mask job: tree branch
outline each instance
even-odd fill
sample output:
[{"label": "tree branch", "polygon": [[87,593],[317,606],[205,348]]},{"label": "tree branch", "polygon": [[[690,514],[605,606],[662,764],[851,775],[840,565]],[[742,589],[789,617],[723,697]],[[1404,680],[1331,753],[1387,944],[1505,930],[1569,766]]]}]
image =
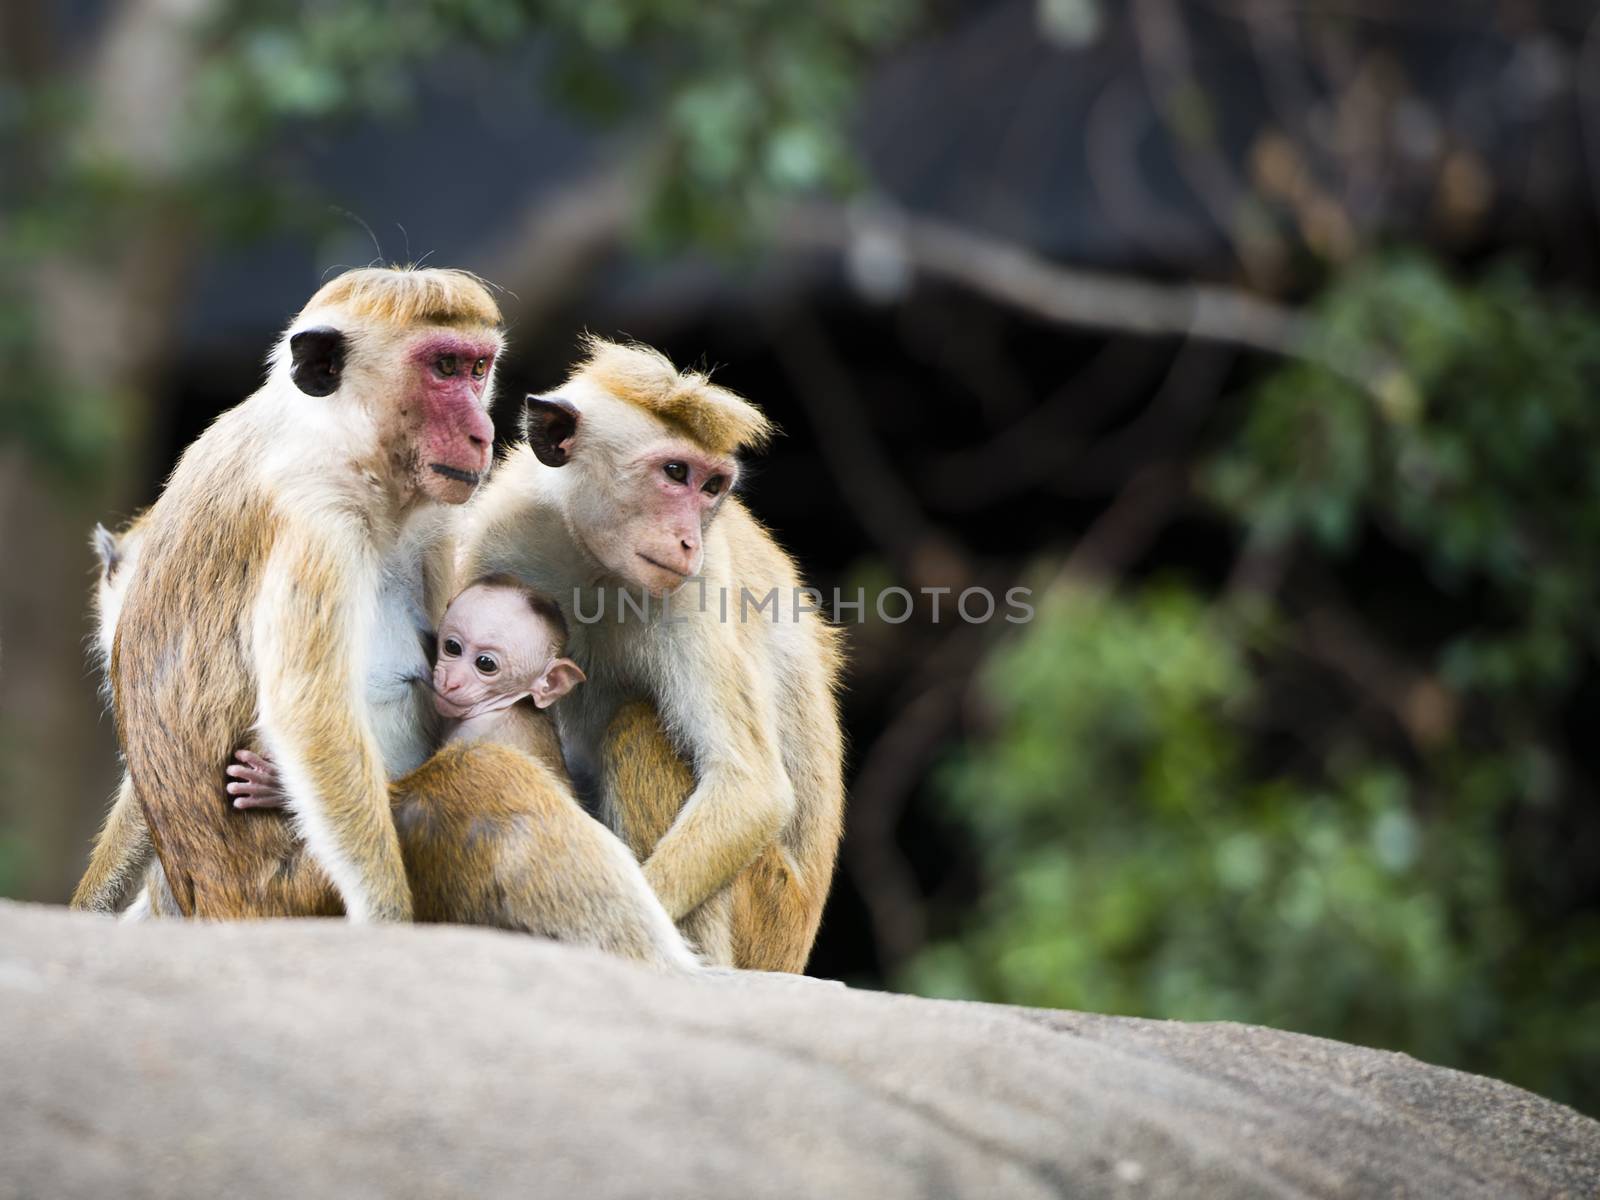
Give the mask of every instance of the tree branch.
[{"label": "tree branch", "polygon": [[1314,320],[1303,313],[1236,288],[1209,284],[1159,284],[1095,270],[1052,263],[1023,247],[978,232],[902,212],[847,212],[834,204],[810,203],[791,209],[780,236],[791,246],[845,252],[861,237],[869,235],[895,245],[911,269],[958,284],[1049,322],[1111,332],[1173,337],[1185,336],[1252,349],[1282,357],[1313,361],[1366,390],[1373,388],[1366,365],[1345,361],[1322,352],[1316,344]]},{"label": "tree branch", "polygon": [[1080,538],[1052,584],[1052,589],[1060,587],[1105,588],[1136,562],[1189,497],[1187,478],[1182,469],[1167,461],[1148,465],[1133,476],[1112,502]]},{"label": "tree branch", "polygon": [[650,185],[637,177],[643,173],[634,159],[622,155],[570,183],[542,194],[528,206],[514,234],[472,256],[473,265],[510,294],[515,321],[527,327],[544,317],[587,281],[593,268],[621,246],[641,207]]},{"label": "tree branch", "polygon": [[1436,679],[1392,655],[1363,626],[1355,615],[1328,602],[1307,613],[1294,646],[1390,715],[1420,750],[1438,745],[1453,732],[1459,716],[1456,697]]},{"label": "tree branch", "polygon": [[901,479],[863,414],[867,411],[822,330],[808,314],[799,308],[772,320],[772,343],[791,386],[811,417],[819,450],[857,519],[913,586],[963,586],[973,573],[962,550],[927,518],[915,496]]}]

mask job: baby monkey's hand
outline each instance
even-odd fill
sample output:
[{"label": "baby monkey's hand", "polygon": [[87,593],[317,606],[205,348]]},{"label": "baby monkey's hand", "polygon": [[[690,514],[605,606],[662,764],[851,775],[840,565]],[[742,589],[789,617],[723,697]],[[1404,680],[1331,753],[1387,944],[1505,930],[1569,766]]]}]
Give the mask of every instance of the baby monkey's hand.
[{"label": "baby monkey's hand", "polygon": [[237,762],[226,767],[226,774],[234,780],[226,785],[226,792],[234,798],[233,805],[236,809],[282,807],[286,802],[286,797],[280,786],[275,767],[268,756],[240,748],[236,753]]}]

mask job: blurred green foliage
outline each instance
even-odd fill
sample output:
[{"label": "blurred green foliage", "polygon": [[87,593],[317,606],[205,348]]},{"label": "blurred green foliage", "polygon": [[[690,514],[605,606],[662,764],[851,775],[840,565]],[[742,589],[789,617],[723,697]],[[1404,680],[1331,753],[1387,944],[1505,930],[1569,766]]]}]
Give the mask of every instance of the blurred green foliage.
[{"label": "blurred green foliage", "polygon": [[918,8],[916,0],[872,0],[844,5],[799,6],[762,0],[712,6],[665,0],[434,0],[399,6],[375,0],[290,4],[236,0],[221,25],[228,51],[209,66],[197,89],[198,110],[210,115],[194,140],[196,162],[211,170],[293,122],[330,120],[348,114],[397,115],[413,103],[419,85],[483,60],[535,52],[540,69],[531,72],[560,106],[604,125],[634,120],[649,147],[656,198],[649,233],[674,246],[688,238],[727,240],[771,214],[772,197],[794,190],[841,184],[853,178],[847,116],[864,59],[906,30]]},{"label": "blurred green foliage", "polygon": [[908,30],[920,0],[856,0],[846,5],[805,6],[758,0],[711,6],[672,0],[424,0],[401,5],[381,0],[233,0],[219,5],[203,31],[198,70],[187,85],[170,155],[130,158],[91,137],[93,88],[68,72],[0,78],[0,217],[0,345],[12,368],[0,390],[0,443],[18,441],[72,484],[83,480],[119,440],[112,399],[67,387],[40,361],[29,282],[51,260],[106,261],[141,227],[181,224],[201,246],[346,221],[280,151],[298,135],[356,120],[401,121],[428,102],[431,89],[458,88],[480,68],[527,65],[529,106],[552,104],[617,134],[635,157],[641,186],[651,198],[639,231],[643,243],[661,249],[742,246],[775,217],[778,199],[798,191],[846,187],[854,180],[847,115],[867,56]]},{"label": "blurred green foliage", "polygon": [[[1594,905],[1595,790],[1561,725],[1576,681],[1592,672],[1600,592],[1600,323],[1591,311],[1539,292],[1514,270],[1460,287],[1423,262],[1406,258],[1354,269],[1325,299],[1323,335],[1338,355],[1393,364],[1370,394],[1311,364],[1283,367],[1258,385],[1197,476],[1245,543],[1291,555],[1290,585],[1276,595],[1209,595],[1190,581],[1153,582],[1116,594],[1057,588],[1028,629],[995,651],[980,682],[993,730],[950,757],[939,779],[949,809],[972,837],[985,879],[982,905],[906,969],[899,984],[925,992],[1150,1016],[1259,1022],[1374,1045],[1504,1078],[1600,1112],[1600,925]],[[1422,568],[1416,597],[1367,596],[1352,617],[1415,666],[1424,707],[1408,734],[1404,720],[1374,721],[1368,704],[1308,678],[1303,623],[1343,564],[1373,537],[1389,542]]]}]

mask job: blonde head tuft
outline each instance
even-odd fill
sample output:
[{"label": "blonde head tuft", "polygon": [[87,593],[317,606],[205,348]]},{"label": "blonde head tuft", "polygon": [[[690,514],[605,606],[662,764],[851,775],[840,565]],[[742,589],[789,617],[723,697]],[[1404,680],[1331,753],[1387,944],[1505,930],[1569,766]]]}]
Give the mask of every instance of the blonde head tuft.
[{"label": "blonde head tuft", "polygon": [[663,353],[636,343],[620,343],[587,333],[581,342],[587,357],[574,368],[573,376],[582,375],[616,397],[654,415],[681,432],[709,452],[722,455],[764,446],[775,433],[775,427],[758,408],[732,391],[711,383],[707,373],[678,370]]},{"label": "blonde head tuft", "polygon": [[358,268],[343,273],[320,288],[306,305],[306,311],[325,306],[342,308],[353,315],[403,326],[422,323],[452,326],[477,325],[499,328],[503,320],[499,308],[484,282],[469,272],[455,269],[399,266]]}]

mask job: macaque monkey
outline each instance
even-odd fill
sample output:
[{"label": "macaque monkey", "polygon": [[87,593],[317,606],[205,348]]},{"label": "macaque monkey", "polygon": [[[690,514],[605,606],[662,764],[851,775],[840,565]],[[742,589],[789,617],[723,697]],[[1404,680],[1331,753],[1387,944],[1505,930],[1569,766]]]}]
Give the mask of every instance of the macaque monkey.
[{"label": "macaque monkey", "polygon": [[[527,754],[545,774],[539,792],[560,809],[561,840],[550,839],[541,850],[536,839],[482,839],[478,830],[491,818],[482,802],[453,811],[426,798],[403,799],[396,805],[404,856],[413,878],[433,883],[414,892],[417,920],[466,920],[546,933],[536,914],[585,901],[581,894],[561,895],[572,867],[593,860],[632,886],[611,889],[609,924],[616,930],[594,941],[606,950],[648,960],[662,958],[682,968],[695,963],[620,840],[577,808],[548,707],[584,680],[583,673],[562,652],[566,638],[565,621],[552,601],[506,577],[489,577],[470,585],[452,601],[440,623],[437,658],[432,677],[433,704],[443,721],[441,736],[445,746],[490,743]],[[288,801],[274,764],[266,754],[240,749],[227,788],[237,809],[279,807]],[[483,843],[475,869],[419,870],[438,843],[467,846]],[[510,806],[502,819],[526,816],[526,810]],[[453,826],[448,837],[437,836],[440,823]],[[426,823],[431,837],[414,836]]]},{"label": "macaque monkey", "polygon": [[[442,744],[489,742],[518,749],[537,759],[571,790],[556,731],[546,708],[585,680],[582,672],[572,660],[562,656],[567,636],[565,621],[553,601],[507,577],[490,577],[474,582],[451,601],[441,621],[437,640],[438,652],[432,675],[433,705],[444,723],[440,734]],[[274,765],[266,754],[241,749],[226,773],[232,778],[226,789],[237,809],[283,806],[287,799]]]},{"label": "macaque monkey", "polygon": [[[132,795],[130,780],[125,773],[119,785],[119,792],[96,843],[95,854],[86,878],[97,879],[99,892],[92,907],[108,910],[121,910],[141,883],[154,856],[141,808]],[[146,519],[142,513],[116,534],[97,523],[89,539],[101,566],[93,601],[96,626],[94,657],[102,675],[102,690],[106,700],[111,701],[110,661],[117,621],[128,584],[136,568]],[[145,916],[149,908],[149,894],[142,894],[133,916]]]},{"label": "macaque monkey", "polygon": [[[128,777],[73,901],[78,907],[107,908],[138,853],[116,811],[137,805],[160,865],[161,895],[186,917],[346,915],[356,921],[474,920],[589,944],[663,965],[692,966],[694,959],[653,898],[633,857],[579,810],[547,769],[524,753],[491,744],[452,745],[434,755],[438,717],[427,697],[428,645],[452,578],[451,510],[471,496],[489,465],[493,432],[487,412],[501,339],[498,308],[482,284],[464,272],[369,268],[340,275],[315,294],[275,348],[264,387],[216,421],[185,453],[142,525],[137,560],[113,623],[110,674]],[[282,781],[287,811],[233,809],[223,771],[239,746],[268,752]]]},{"label": "macaque monkey", "polygon": [[445,741],[491,741],[519,748],[540,759],[565,778],[566,772],[548,708],[587,679],[575,662],[564,655],[569,630],[555,602],[507,576],[477,580],[454,599],[441,622],[433,680],[435,706],[449,724]]},{"label": "macaque monkey", "polygon": [[137,567],[139,548],[143,538],[146,517],[141,513],[119,532],[114,533],[97,523],[91,535],[91,544],[101,565],[94,600],[96,624],[96,654],[99,666],[106,675],[106,688],[109,696],[109,670],[112,644],[118,617],[129,580]]},{"label": "macaque monkey", "polygon": [[463,534],[468,575],[507,574],[569,605],[570,652],[590,681],[554,710],[569,765],[597,791],[600,814],[643,860],[643,873],[668,912],[712,964],[794,972],[804,969],[829,888],[843,823],[842,742],[834,695],[841,659],[838,634],[804,599],[795,565],[731,493],[738,476],[737,451],[764,443],[772,427],[754,405],[646,348],[589,339],[586,358],[556,392],[526,399],[526,443],[512,451],[469,511]]}]

